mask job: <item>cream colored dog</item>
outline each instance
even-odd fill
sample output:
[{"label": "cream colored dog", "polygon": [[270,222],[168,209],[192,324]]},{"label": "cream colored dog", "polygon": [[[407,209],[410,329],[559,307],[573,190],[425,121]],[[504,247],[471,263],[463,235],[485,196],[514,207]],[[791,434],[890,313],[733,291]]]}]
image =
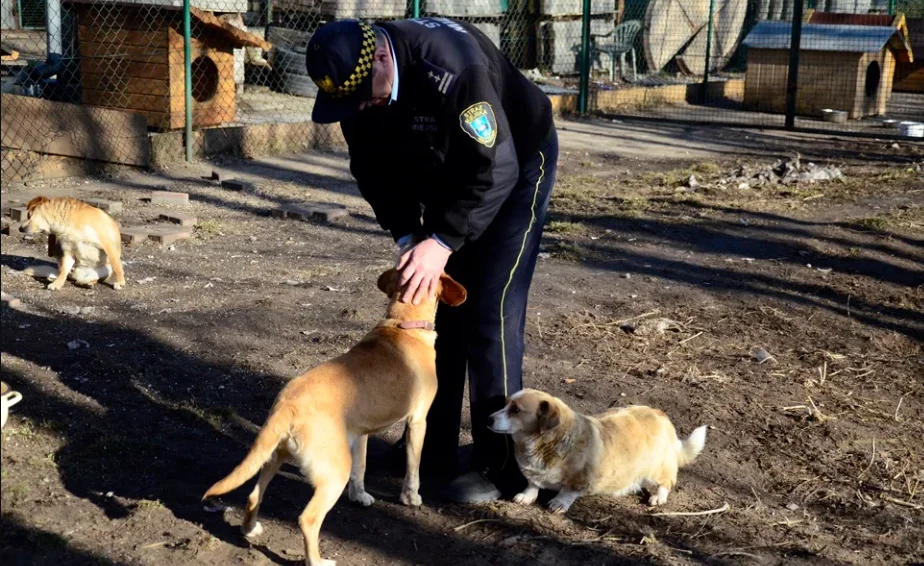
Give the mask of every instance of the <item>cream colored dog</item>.
[{"label": "cream colored dog", "polygon": [[529,486],[513,500],[518,503],[530,504],[536,501],[540,489],[550,489],[559,491],[549,504],[551,511],[565,513],[581,495],[604,494],[619,496],[636,493],[644,487],[650,495],[649,505],[663,505],[676,482],[678,469],[691,463],[704,448],[707,426],[698,427],[686,440],[680,441],[670,420],[662,411],[644,406],[633,406],[609,411],[597,416],[587,416],[576,413],[560,400],[546,393],[531,389],[524,389],[511,396],[503,409],[493,414],[491,428],[494,432],[513,435],[516,459]]},{"label": "cream colored dog", "polygon": [[407,470],[400,499],[404,505],[419,506],[419,464],[426,426],[426,417],[437,390],[434,322],[438,300],[455,307],[465,301],[467,291],[445,273],[441,278],[436,297],[428,297],[418,305],[399,302],[398,272],[392,268],[379,277],[377,285],[390,299],[385,318],[348,352],[290,381],[279,394],[263,427],[246,457],[229,475],[212,486],[202,500],[234,490],[262,469],[256,486],[249,497],[241,529],[245,536],[257,536],[263,529],[256,519],[261,500],[268,484],[285,461],[293,461],[316,489],[299,520],[306,546],[306,562],[309,566],[334,565],[334,561],[320,559],[319,533],[322,522],[349,482],[348,495],[350,500],[369,507],[375,500],[364,489],[367,436],[403,420],[407,422]]},{"label": "cream colored dog", "polygon": [[117,291],[126,285],[121,260],[121,236],[118,224],[105,212],[82,201],[71,198],[48,198],[40,196],[31,200],[27,205],[27,219],[20,228],[21,233],[49,233],[49,254],[58,260],[58,269],[48,266],[35,266],[27,268],[24,273],[31,276],[53,279],[46,287],[50,290],[59,290],[69,278],[79,285],[92,285],[99,281],[112,277],[112,285]]}]

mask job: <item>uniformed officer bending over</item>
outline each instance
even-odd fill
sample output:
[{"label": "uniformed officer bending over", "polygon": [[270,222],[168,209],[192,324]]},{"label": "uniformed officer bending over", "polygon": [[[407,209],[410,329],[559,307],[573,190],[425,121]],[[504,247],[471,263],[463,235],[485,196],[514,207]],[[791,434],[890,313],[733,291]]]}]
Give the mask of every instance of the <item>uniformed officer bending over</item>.
[{"label": "uniformed officer bending over", "polygon": [[470,471],[449,482],[445,494],[454,501],[473,502],[508,497],[526,487],[507,437],[488,430],[488,415],[503,407],[506,397],[521,389],[527,298],[557,166],[558,144],[550,102],[476,27],[445,18],[425,18],[368,25],[355,20],[339,20],[320,27],[307,45],[307,70],[319,89],[312,120],[319,123],[339,122],[349,147],[351,171],[364,198],[372,205],[378,222],[398,242],[401,283],[409,283],[402,300],[417,302],[434,291],[443,269],[468,288],[468,300],[458,308],[439,308],[436,320],[438,393],[428,416],[421,471],[430,476],[455,473],[466,370],[469,380],[474,449]]}]

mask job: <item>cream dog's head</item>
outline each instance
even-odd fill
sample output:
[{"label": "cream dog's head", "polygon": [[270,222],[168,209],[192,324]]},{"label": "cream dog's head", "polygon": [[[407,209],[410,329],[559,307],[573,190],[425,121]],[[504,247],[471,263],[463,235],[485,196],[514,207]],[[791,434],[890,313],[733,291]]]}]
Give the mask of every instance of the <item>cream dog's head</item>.
[{"label": "cream dog's head", "polygon": [[29,201],[27,205],[27,220],[20,226],[19,231],[29,234],[45,232],[49,232],[51,227],[49,221],[43,213],[42,206],[51,200],[43,196],[38,196]]},{"label": "cream dog's head", "polygon": [[551,395],[534,389],[524,389],[510,396],[505,407],[491,415],[489,428],[496,433],[518,435],[538,435],[552,430],[560,425],[563,411],[563,403]]}]

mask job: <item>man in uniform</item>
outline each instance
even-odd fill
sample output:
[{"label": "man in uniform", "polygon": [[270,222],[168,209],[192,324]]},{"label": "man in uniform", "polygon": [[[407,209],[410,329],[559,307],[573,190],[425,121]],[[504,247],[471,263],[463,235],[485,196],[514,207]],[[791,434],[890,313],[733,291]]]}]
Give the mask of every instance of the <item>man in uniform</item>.
[{"label": "man in uniform", "polygon": [[[403,300],[417,302],[434,291],[443,269],[467,288],[468,300],[460,307],[439,309],[436,317],[438,393],[428,415],[422,462],[423,474],[451,479],[444,492],[454,502],[486,501],[512,495],[525,487],[508,437],[488,430],[488,416],[503,407],[507,396],[521,389],[527,299],[557,166],[558,144],[550,101],[540,89],[527,79],[480,30],[468,24],[444,18],[423,18],[370,25],[356,20],[339,20],[318,28],[307,45],[307,71],[319,88],[312,118],[316,123],[339,123],[349,148],[351,171],[378,221],[397,241]],[[470,471],[453,479],[446,474],[455,473],[466,371],[469,379],[473,448]]]}]

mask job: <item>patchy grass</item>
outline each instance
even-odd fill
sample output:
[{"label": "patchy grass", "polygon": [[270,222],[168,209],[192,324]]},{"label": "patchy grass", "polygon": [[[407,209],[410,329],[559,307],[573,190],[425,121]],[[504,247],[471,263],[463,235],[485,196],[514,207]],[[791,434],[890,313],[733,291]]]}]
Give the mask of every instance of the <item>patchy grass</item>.
[{"label": "patchy grass", "polygon": [[859,228],[867,230],[874,230],[883,231],[888,229],[892,223],[890,218],[883,216],[878,216],[876,217],[870,217],[859,219],[854,221],[853,224]]},{"label": "patchy grass", "polygon": [[200,222],[196,225],[196,233],[201,236],[206,237],[213,237],[219,235],[221,231],[221,224],[217,221],[213,219],[208,219]]},{"label": "patchy grass", "polygon": [[568,221],[553,221],[548,223],[545,230],[551,233],[565,235],[579,236],[587,233],[587,227],[581,223]]}]

